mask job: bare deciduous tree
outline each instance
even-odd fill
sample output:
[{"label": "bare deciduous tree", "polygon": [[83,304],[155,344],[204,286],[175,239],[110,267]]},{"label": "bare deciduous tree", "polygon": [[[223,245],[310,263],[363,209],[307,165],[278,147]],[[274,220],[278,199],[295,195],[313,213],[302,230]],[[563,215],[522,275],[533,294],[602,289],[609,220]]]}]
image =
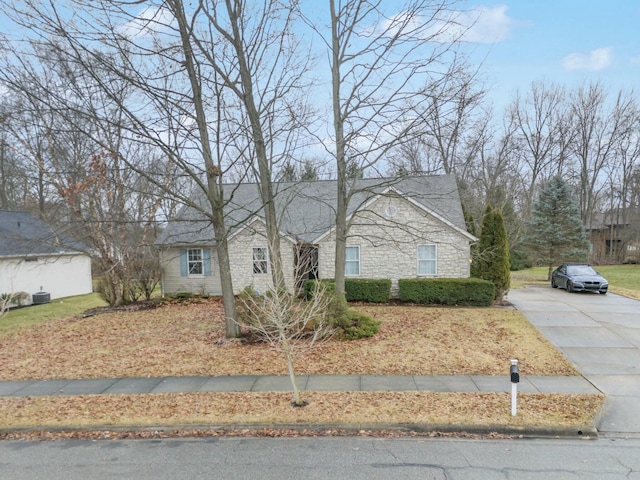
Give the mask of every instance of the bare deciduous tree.
[{"label": "bare deciduous tree", "polygon": [[[240,110],[241,122],[234,141],[245,146],[250,156],[261,197],[266,229],[272,280],[276,290],[286,288],[280,245],[279,221],[274,200],[276,193],[273,186],[274,166],[283,159],[294,158],[298,133],[306,120],[304,84],[309,58],[300,49],[300,45],[293,31],[295,16],[295,2],[290,5],[274,0],[248,5],[242,0],[229,0],[223,3],[203,0],[190,24],[196,24],[199,13],[216,36],[205,39],[191,36],[202,61],[215,71],[223,85],[235,98]],[[176,6],[182,2],[171,0],[170,4]]]},{"label": "bare deciduous tree", "polygon": [[460,66],[455,75],[450,75],[429,84],[418,96],[411,114],[419,118],[420,122],[411,138],[419,141],[426,163],[425,173],[436,174],[457,174],[463,177],[467,166],[464,152],[465,144],[472,140],[468,135],[473,135],[475,123],[484,119],[477,116],[486,92],[478,88],[478,82],[474,74],[470,73],[468,68]]},{"label": "bare deciduous tree", "polygon": [[329,307],[335,296],[327,292],[326,285],[320,282],[315,282],[315,286],[312,296],[306,300],[299,299],[296,294],[284,289],[271,290],[262,295],[257,295],[253,292],[246,292],[239,296],[243,313],[240,317],[240,324],[260,340],[269,345],[284,356],[294,395],[294,405],[299,406],[304,405],[297,383],[295,373],[295,360],[297,355],[303,352],[311,350],[317,343],[330,337],[334,330],[331,326],[329,316]]},{"label": "bare deciduous tree", "polygon": [[[152,165],[164,163],[140,143],[127,141],[119,109],[114,108],[108,98],[96,91],[89,78],[52,45],[38,44],[40,51],[30,50],[18,69],[12,64],[6,65],[1,74],[5,85],[21,105],[20,115],[15,115],[9,127],[16,143],[15,147],[33,172],[37,172],[36,194],[38,215],[48,223],[61,229],[67,237],[77,240],[76,248],[85,248],[93,254],[94,272],[100,279],[100,289],[108,303],[117,305],[128,303],[143,292],[148,297],[159,278],[157,256],[150,247],[155,239],[157,214],[160,201],[145,180],[126,165],[135,165],[138,170],[153,171]],[[101,121],[101,115],[111,115],[111,122]],[[65,225],[59,223],[63,217]]]},{"label": "bare deciduous tree", "polygon": [[331,142],[324,144],[335,162],[337,175],[337,203],[335,227],[335,271],[336,291],[340,294],[344,292],[346,243],[348,235],[347,210],[352,197],[357,192],[354,175],[349,175],[349,166],[354,164],[361,175],[369,169],[376,170],[381,168],[380,162],[392,148],[408,140],[419,120],[406,115],[424,85],[436,83],[450,77],[457,67],[452,47],[457,41],[447,29],[455,23],[455,15],[447,1],[412,0],[402,4],[394,4],[392,13],[389,5],[379,0],[329,0],[329,15],[330,33],[325,34],[313,20],[307,21],[322,38],[327,48],[331,78],[332,123]]},{"label": "bare deciduous tree", "polygon": [[527,181],[523,208],[523,212],[528,212],[540,183],[557,174],[562,174],[564,164],[567,154],[566,150],[570,142],[567,136],[571,123],[565,89],[552,84],[548,86],[543,83],[536,82],[531,85],[531,89],[527,96],[523,98],[518,95],[510,107],[508,114],[516,132],[516,140],[521,150],[521,157],[527,170],[523,176]]}]

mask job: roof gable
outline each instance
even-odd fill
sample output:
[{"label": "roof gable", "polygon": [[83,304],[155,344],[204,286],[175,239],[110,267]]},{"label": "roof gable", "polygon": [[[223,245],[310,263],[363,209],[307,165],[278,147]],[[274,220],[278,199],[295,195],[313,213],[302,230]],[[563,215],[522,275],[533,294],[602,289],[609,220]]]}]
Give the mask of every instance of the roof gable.
[{"label": "roof gable", "polygon": [[[448,219],[442,216],[442,214],[433,211],[424,204],[398,190],[395,186],[391,186],[378,194],[370,198],[355,211],[348,215],[347,220],[348,224],[353,216],[363,211],[368,210],[373,208],[375,203],[379,202],[387,197],[392,197],[408,203],[413,206],[419,211],[434,218],[438,221],[465,237],[470,241],[477,241],[478,239],[467,231],[466,227],[463,229],[453,223]],[[312,243],[318,243],[335,231],[335,225],[314,240]]]}]

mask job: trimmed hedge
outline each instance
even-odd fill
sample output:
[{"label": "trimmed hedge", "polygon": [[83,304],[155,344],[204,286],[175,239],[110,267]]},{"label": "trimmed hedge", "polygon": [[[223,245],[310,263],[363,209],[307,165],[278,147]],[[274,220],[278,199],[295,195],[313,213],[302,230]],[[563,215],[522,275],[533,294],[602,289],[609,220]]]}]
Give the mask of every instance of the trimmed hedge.
[{"label": "trimmed hedge", "polygon": [[[391,294],[391,279],[379,279],[347,278],[345,281],[345,299],[350,302],[384,303],[389,301]],[[312,294],[316,280],[307,280],[304,284],[304,292],[305,298],[309,298]],[[322,279],[321,283],[327,285],[327,292],[335,292],[335,284],[334,280]]]},{"label": "trimmed hedge", "polygon": [[316,282],[320,282],[321,284],[325,286],[327,293],[335,293],[335,284],[334,280],[330,279],[324,279],[320,280],[306,280],[303,285],[304,298],[308,300],[312,298],[315,288]]},{"label": "trimmed hedge", "polygon": [[391,279],[358,279],[350,278],[345,280],[345,296],[347,301],[361,302],[380,303],[388,302],[391,295]]},{"label": "trimmed hedge", "polygon": [[489,281],[475,278],[459,279],[440,278],[430,279],[399,279],[399,297],[402,301],[427,304],[459,305],[472,306],[489,306],[493,304],[495,293],[495,285]]}]

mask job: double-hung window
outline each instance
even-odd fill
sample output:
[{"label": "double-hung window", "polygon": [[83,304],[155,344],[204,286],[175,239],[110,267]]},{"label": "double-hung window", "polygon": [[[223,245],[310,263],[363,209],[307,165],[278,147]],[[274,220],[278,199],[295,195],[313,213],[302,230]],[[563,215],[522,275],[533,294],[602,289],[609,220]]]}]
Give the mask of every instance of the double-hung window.
[{"label": "double-hung window", "polygon": [[187,258],[188,276],[199,276],[204,275],[204,259],[203,250],[199,248],[194,249],[188,249],[187,254]]},{"label": "double-hung window", "polygon": [[418,263],[417,272],[418,276],[427,276],[436,275],[437,257],[437,250],[436,245],[431,245],[426,244],[422,245],[418,245],[417,254]]},{"label": "double-hung window", "polygon": [[266,274],[268,271],[268,253],[266,247],[253,247],[253,274]]},{"label": "double-hung window", "polygon": [[360,275],[360,246],[347,246],[345,254],[345,276],[356,276]]}]

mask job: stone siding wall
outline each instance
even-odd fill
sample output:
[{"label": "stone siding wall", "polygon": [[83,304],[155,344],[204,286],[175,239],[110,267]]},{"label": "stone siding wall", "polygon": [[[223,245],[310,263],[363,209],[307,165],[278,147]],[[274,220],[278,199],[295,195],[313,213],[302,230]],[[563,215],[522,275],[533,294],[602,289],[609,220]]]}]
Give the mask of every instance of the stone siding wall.
[{"label": "stone siding wall", "polygon": [[[417,248],[419,244],[436,244],[437,254],[436,274],[431,277],[460,278],[468,278],[470,273],[470,251],[468,239],[434,216],[427,214],[422,210],[404,199],[391,197],[383,197],[378,199],[367,209],[358,214],[349,230],[347,246],[360,246],[360,278],[387,278],[392,280],[392,292],[397,294],[397,281],[401,278],[418,278]],[[322,240],[319,247],[320,278],[334,278],[334,260],[335,238],[332,233]]]}]

